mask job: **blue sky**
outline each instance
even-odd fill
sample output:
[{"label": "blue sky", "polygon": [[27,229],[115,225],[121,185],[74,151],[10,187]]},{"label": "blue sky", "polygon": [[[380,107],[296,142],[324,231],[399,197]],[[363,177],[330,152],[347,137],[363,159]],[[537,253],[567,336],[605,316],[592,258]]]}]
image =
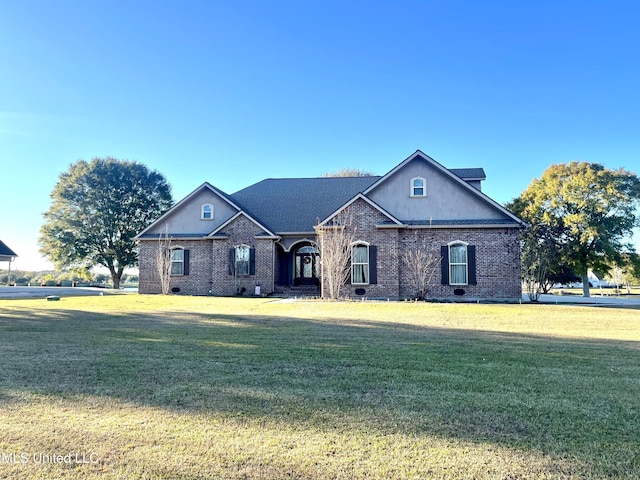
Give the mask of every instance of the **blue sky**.
[{"label": "blue sky", "polygon": [[610,168],[624,167],[640,174],[640,4],[635,1],[345,1],[65,1],[0,0],[0,197],[0,238],[20,255],[11,268],[36,269],[48,266],[38,255],[37,239],[57,176],[77,160],[108,156],[141,162],[167,176],[177,201],[206,180],[229,193],[267,177],[317,176],[346,166],[384,174],[419,148],[449,168],[483,166],[488,176],[482,190],[501,204],[517,196],[551,164],[576,160],[599,162]]}]

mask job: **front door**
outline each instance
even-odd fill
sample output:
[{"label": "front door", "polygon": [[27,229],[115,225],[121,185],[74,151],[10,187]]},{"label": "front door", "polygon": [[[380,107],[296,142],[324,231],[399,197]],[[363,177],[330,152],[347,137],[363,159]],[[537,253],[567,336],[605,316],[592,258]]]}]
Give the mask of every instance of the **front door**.
[{"label": "front door", "polygon": [[295,272],[294,285],[318,285],[319,271],[319,252],[315,247],[307,246],[297,250],[295,256]]}]

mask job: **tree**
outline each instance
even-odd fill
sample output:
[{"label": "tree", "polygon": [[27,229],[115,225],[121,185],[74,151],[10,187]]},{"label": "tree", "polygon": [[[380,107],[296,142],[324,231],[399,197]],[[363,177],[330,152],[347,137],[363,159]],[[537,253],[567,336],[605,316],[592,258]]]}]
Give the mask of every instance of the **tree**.
[{"label": "tree", "polygon": [[624,253],[621,258],[621,262],[613,266],[606,277],[609,280],[616,284],[616,288],[618,291],[623,284],[626,288],[627,294],[631,294],[631,286],[633,282],[638,282],[640,279],[640,256],[636,253]]},{"label": "tree", "polygon": [[441,257],[429,249],[429,243],[427,239],[416,231],[413,235],[411,247],[403,249],[400,259],[406,273],[408,285],[414,290],[415,300],[425,300],[433,284],[441,263]]},{"label": "tree", "polygon": [[543,230],[559,254],[559,264],[567,266],[582,278],[583,286],[583,296],[589,297],[588,268],[607,272],[610,265],[620,261],[621,252],[634,250],[628,240],[639,219],[637,210],[640,200],[640,180],[635,174],[622,169],[610,170],[597,163],[581,162],[572,162],[568,164],[553,165],[545,171],[540,179],[535,179],[511,206],[515,206],[514,212],[520,215],[523,220]]},{"label": "tree", "polygon": [[168,295],[170,290],[170,286],[172,263],[172,253],[171,248],[172,244],[172,240],[168,233],[168,226],[165,225],[165,231],[163,236],[162,232],[158,238],[158,242],[156,254],[156,263],[158,274],[160,279],[161,291],[163,295]]},{"label": "tree", "polygon": [[333,172],[327,172],[323,173],[322,177],[361,177],[374,176],[375,174],[371,172],[357,169],[349,168],[343,168]]},{"label": "tree", "polygon": [[[574,274],[572,268],[564,264],[554,235],[554,231],[549,225],[533,222],[520,233],[521,249],[521,271],[523,283],[530,300],[537,301],[542,293],[547,294],[555,284],[565,284],[580,281],[580,277]],[[505,205],[510,211],[523,218],[526,205],[520,197]]]},{"label": "tree", "polygon": [[331,221],[324,224],[320,224],[315,227],[317,235],[321,261],[322,294],[323,298],[335,299],[339,298],[342,286],[347,282],[350,274],[349,264],[351,257],[351,247],[355,238],[355,230],[352,213],[348,208],[341,212]]},{"label": "tree", "polygon": [[61,174],[51,194],[52,203],[48,211],[44,214],[45,222],[41,229],[39,241],[42,253],[59,268],[104,266],[109,270],[114,288],[118,288],[125,268],[137,265],[138,253],[134,236],[145,228],[148,224],[170,208],[172,201],[170,187],[164,176],[137,162],[119,160],[108,158],[95,158],[89,162],[82,160],[70,165],[68,171]]}]

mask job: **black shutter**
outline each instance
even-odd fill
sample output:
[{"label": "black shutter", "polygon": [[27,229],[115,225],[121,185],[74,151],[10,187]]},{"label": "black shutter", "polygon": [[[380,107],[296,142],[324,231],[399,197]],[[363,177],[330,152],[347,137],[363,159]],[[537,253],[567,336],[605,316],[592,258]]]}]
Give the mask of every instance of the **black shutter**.
[{"label": "black shutter", "polygon": [[467,247],[468,265],[468,285],[477,285],[476,270],[476,248],[474,245],[470,245]]},{"label": "black shutter", "polygon": [[228,271],[229,275],[233,275],[235,271],[235,250],[236,249],[233,248],[229,249]]},{"label": "black shutter", "polygon": [[190,254],[190,250],[186,249],[183,252],[183,274],[185,275],[189,275]]},{"label": "black shutter", "polygon": [[369,284],[377,284],[377,246],[369,246],[369,277],[370,275]]},{"label": "black shutter", "polygon": [[249,274],[251,275],[255,275],[256,271],[256,255],[255,248],[250,248],[249,269]]},{"label": "black shutter", "polygon": [[448,246],[441,246],[441,285],[449,285],[449,265],[448,250]]}]

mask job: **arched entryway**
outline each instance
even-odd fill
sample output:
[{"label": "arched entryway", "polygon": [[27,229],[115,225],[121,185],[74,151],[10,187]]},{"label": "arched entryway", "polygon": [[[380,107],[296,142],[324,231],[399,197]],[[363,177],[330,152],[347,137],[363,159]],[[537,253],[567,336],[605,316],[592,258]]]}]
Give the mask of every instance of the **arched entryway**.
[{"label": "arched entryway", "polygon": [[294,257],[294,274],[293,285],[319,285],[320,270],[319,251],[317,248],[311,245],[305,245],[295,250]]}]

